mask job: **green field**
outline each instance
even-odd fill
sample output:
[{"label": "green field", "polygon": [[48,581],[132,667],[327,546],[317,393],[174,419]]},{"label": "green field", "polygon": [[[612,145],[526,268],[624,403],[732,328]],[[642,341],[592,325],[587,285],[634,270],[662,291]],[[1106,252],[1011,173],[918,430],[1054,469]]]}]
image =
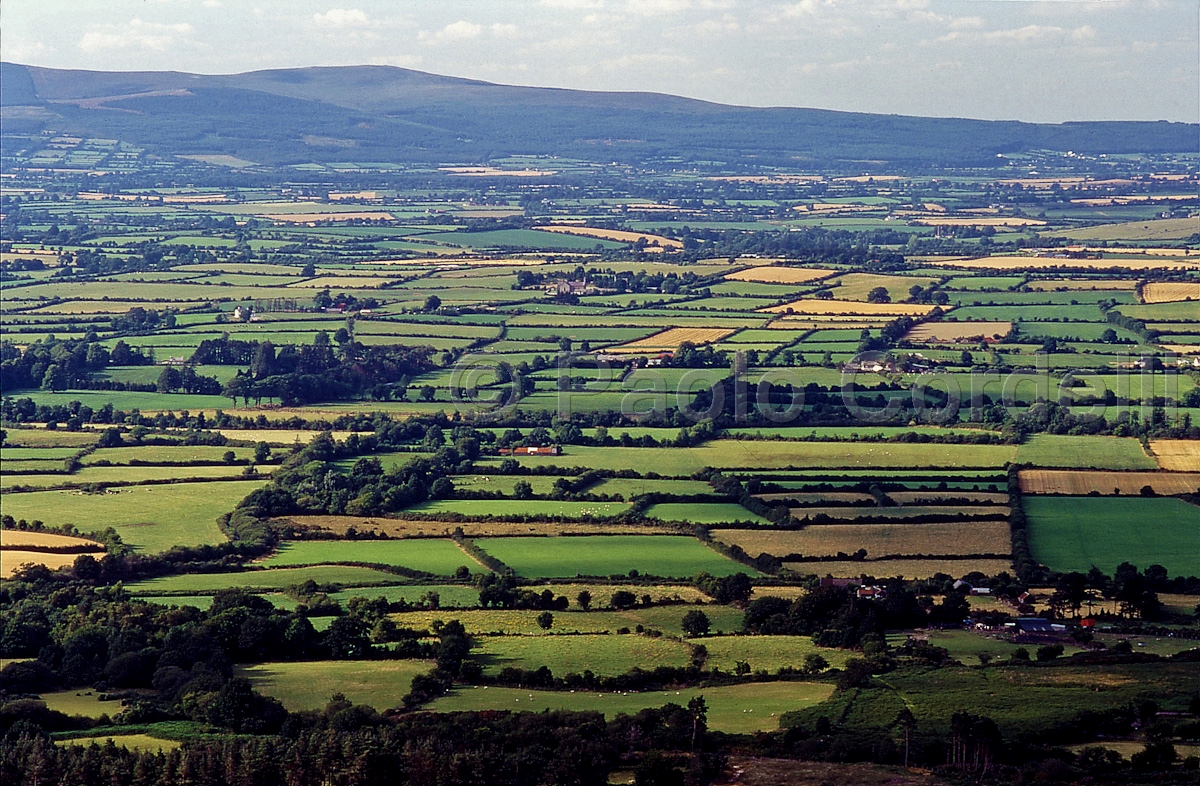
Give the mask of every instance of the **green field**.
[{"label": "green field", "polygon": [[68,491],[44,491],[5,495],[3,512],[18,519],[39,519],[51,526],[74,524],[82,533],[113,527],[125,542],[144,552],[158,553],[177,545],[190,546],[225,542],[225,538],[216,521],[219,516],[232,510],[250,492],[262,486],[264,481],[223,481],[128,487],[97,494]]},{"label": "green field", "polygon": [[42,694],[38,697],[44,701],[49,709],[70,716],[79,716],[94,719],[106,714],[111,717],[121,712],[123,708],[121,701],[100,699],[101,692],[88,689],[68,690]]},{"label": "green field", "polygon": [[829,684],[797,682],[776,682],[664,691],[595,693],[589,692],[561,692],[478,686],[457,688],[432,703],[430,709],[441,712],[496,710],[541,712],[547,710],[591,711],[604,713],[609,719],[618,714],[635,714],[645,707],[660,707],[670,703],[685,707],[694,697],[703,696],[708,709],[707,720],[710,729],[731,734],[746,734],[777,729],[781,713],[819,704],[831,695],[833,687]]},{"label": "green field", "polygon": [[1024,503],[1029,522],[1029,537],[1033,556],[1053,570],[1086,572],[1094,566],[1111,575],[1116,566],[1127,561],[1143,569],[1153,564],[1163,565],[1172,576],[1195,575],[1200,564],[1200,509],[1174,498],[1090,497],[1042,497],[1026,496]]},{"label": "green field", "polygon": [[705,467],[757,469],[871,467],[891,468],[936,467],[1001,467],[1015,456],[1016,446],[912,443],[783,442],[740,440],[714,440],[698,447],[684,448],[608,448],[568,446],[561,456],[517,456],[520,463],[532,466],[584,467],[594,469],[653,471],[665,476],[686,477]]},{"label": "green field", "polygon": [[104,746],[111,742],[116,747],[128,749],[132,751],[153,752],[159,752],[172,751],[180,747],[181,743],[177,740],[160,738],[145,734],[116,734],[112,735],[90,736],[70,738],[60,738],[55,740],[56,745],[71,745],[88,746],[93,745]]},{"label": "green field", "polygon": [[598,676],[614,676],[626,673],[636,667],[648,670],[661,666],[681,667],[689,663],[689,649],[679,641],[630,634],[622,635],[601,635],[483,637],[477,640],[479,645],[471,654],[484,664],[485,673],[494,675],[507,666],[533,670],[545,665],[558,677],[590,670]]},{"label": "green field", "polygon": [[753,570],[723,557],[693,538],[684,536],[660,536],[614,535],[610,536],[584,536],[501,538],[483,538],[475,541],[480,548],[510,567],[520,576],[531,578],[628,575],[633,569],[644,575],[689,578],[701,570],[719,576],[742,572],[754,574]]},{"label": "green field", "polygon": [[[171,575],[136,582],[128,586],[131,593],[176,594],[207,594],[234,587],[258,590],[280,590],[312,580],[320,584],[336,584],[345,587],[364,587],[368,585],[398,584],[402,579],[394,574],[366,567],[317,565],[312,567],[274,569],[224,573],[200,573]],[[364,594],[373,597],[370,590],[364,590]]]},{"label": "green field", "polygon": [[741,521],[748,521],[761,524],[769,523],[768,520],[735,503],[716,502],[712,503],[658,503],[647,508],[645,515],[649,518],[659,519],[665,521],[680,521],[705,524],[716,524]]},{"label": "green field", "polygon": [[[819,654],[834,667],[841,667],[850,655],[847,651],[814,646],[812,638],[799,636],[785,636],[755,635],[751,636],[729,636],[707,637],[702,640],[693,639],[692,643],[702,643],[708,650],[708,667],[732,673],[738,661],[745,661],[755,671],[775,672],[782,668],[803,668],[806,656],[813,653]],[[769,589],[763,593],[770,595]]]},{"label": "green field", "polygon": [[1073,436],[1040,434],[1033,436],[1017,450],[1016,462],[1039,467],[1057,467],[1118,470],[1157,470],[1157,463],[1146,453],[1138,439],[1098,436]]},{"label": "green field", "polygon": [[1035,741],[1037,736],[1075,717],[1081,711],[1106,711],[1143,696],[1151,688],[1160,696],[1180,697],[1171,703],[1182,708],[1194,682],[1194,665],[1185,663],[1112,666],[1103,669],[1063,666],[1051,668],[1008,669],[1001,671],[964,667],[905,671],[879,677],[872,689],[851,691],[833,697],[828,703],[800,713],[796,720],[811,727],[819,715],[840,720],[844,731],[866,730],[887,724],[906,705],[916,716],[919,735],[942,740],[949,732],[951,714],[965,707],[994,719],[1005,739]]},{"label": "green field", "polygon": [[[592,611],[553,611],[553,624],[549,631],[542,630],[535,620],[540,612],[532,610],[486,609],[471,609],[403,612],[391,615],[399,625],[417,629],[426,629],[436,620],[458,619],[471,634],[542,635],[586,633],[615,633],[623,627],[634,631],[638,625],[674,636],[682,636],[681,620],[685,614],[699,607],[691,605],[674,605],[643,607],[626,610],[605,609],[612,593],[599,586],[593,592]],[[729,606],[706,605],[698,608],[709,618],[712,632],[732,633],[742,629],[742,611]],[[556,595],[561,591],[559,587],[549,587]],[[577,609],[573,593],[567,596]]]},{"label": "green field", "polygon": [[[144,466],[85,466],[70,475],[62,471],[62,462],[58,462],[57,471],[40,474],[15,474],[12,470],[25,468],[34,469],[33,462],[23,462],[8,468],[8,472],[0,476],[0,489],[7,491],[17,486],[33,489],[44,489],[64,487],[104,486],[130,484],[141,484],[153,481],[176,481],[206,479],[234,480],[242,478],[245,467],[240,465]],[[274,468],[268,465],[259,468],[259,475],[267,475]]]},{"label": "green field", "polygon": [[240,667],[236,672],[249,680],[260,693],[279,699],[289,711],[319,710],[324,708],[335,693],[340,693],[355,704],[366,704],[380,711],[399,706],[403,697],[409,690],[413,677],[430,670],[433,665],[425,661],[403,660],[380,661],[330,661],[266,663]]},{"label": "green field", "polygon": [[308,565],[344,563],[375,564],[401,567],[436,575],[452,575],[458,567],[466,565],[475,573],[483,569],[456,546],[452,540],[432,539],[409,539],[405,540],[329,541],[294,541],[281,544],[276,553],[261,563],[266,567],[275,568]]}]

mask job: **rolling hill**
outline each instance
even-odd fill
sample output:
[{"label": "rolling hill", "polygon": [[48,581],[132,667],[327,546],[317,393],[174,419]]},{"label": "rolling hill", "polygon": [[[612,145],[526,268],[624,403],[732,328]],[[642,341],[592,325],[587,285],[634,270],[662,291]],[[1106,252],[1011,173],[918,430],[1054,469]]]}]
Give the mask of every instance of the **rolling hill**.
[{"label": "rolling hill", "polygon": [[554,155],[600,162],[717,161],[739,164],[842,165],[860,160],[908,166],[941,165],[957,166],[993,163],[997,154],[1039,149],[1094,153],[1154,153],[1195,152],[1200,126],[1165,122],[1089,122],[1050,124],[865,114],[796,108],[754,108],[724,105],[662,94],[583,91],[501,85],[386,66],[325,67],[260,71],[233,75],[203,75],[175,72],[115,72],[61,70],[4,63],[0,68],[0,108],[5,136],[49,130],[123,139],[162,154],[228,154],[269,165],[340,160],[474,162],[512,154]]}]

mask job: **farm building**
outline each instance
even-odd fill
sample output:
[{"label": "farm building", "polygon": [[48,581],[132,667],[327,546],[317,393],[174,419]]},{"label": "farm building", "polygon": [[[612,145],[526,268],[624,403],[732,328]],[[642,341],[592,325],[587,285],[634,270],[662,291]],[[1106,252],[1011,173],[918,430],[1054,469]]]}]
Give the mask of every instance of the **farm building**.
[{"label": "farm building", "polygon": [[501,455],[561,455],[561,450],[559,446],[526,446],[528,447],[503,448],[499,451]]}]

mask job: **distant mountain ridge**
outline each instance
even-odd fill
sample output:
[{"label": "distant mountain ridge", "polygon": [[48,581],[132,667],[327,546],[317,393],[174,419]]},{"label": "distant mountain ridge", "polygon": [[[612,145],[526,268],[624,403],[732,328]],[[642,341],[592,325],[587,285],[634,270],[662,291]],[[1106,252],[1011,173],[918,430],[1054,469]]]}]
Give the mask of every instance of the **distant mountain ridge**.
[{"label": "distant mountain ridge", "polygon": [[469,162],[516,154],[553,155],[597,161],[721,161],[736,164],[823,166],[862,160],[896,164],[966,166],[993,163],[997,154],[1044,149],[1094,154],[1198,152],[1200,125],[1179,123],[1122,121],[1051,124],[867,114],[814,109],[739,107],[656,93],[603,92],[501,85],[386,66],[318,67],[259,71],[229,75],[201,75],[178,72],[116,72],[61,70],[0,63],[0,110],[5,134],[53,130],[124,139],[163,154],[228,154],[270,165],[316,161]]}]

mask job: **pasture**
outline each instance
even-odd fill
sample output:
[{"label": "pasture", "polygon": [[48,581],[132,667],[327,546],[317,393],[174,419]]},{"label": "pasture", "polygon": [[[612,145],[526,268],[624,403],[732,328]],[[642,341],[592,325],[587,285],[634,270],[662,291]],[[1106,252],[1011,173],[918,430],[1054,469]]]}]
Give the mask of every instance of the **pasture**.
[{"label": "pasture", "polygon": [[[709,604],[698,607],[690,605],[663,605],[620,610],[608,606],[609,599],[616,590],[601,586],[593,587],[592,611],[573,610],[553,612],[553,624],[549,630],[543,630],[537,623],[538,611],[528,610],[465,608],[450,612],[444,610],[403,612],[390,615],[400,626],[419,630],[428,629],[437,620],[458,619],[471,635],[493,635],[552,636],[562,634],[615,634],[621,629],[635,630],[640,625],[647,629],[660,631],[670,636],[683,636],[681,622],[684,615],[697,607],[709,617],[712,633],[734,633],[742,628],[742,612],[734,607]],[[571,600],[573,607],[578,608],[574,594],[565,592],[559,584],[545,587]],[[633,590],[640,597],[643,593],[640,586]],[[536,592],[540,589],[535,585],[532,590]]]},{"label": "pasture", "polygon": [[1172,576],[1193,575],[1200,560],[1200,540],[1196,536],[1200,509],[1175,498],[1083,497],[1034,497],[1025,500],[1031,550],[1033,557],[1054,570],[1088,572],[1093,566],[1111,574],[1118,564],[1128,561],[1142,568],[1155,564],[1163,565]]},{"label": "pasture", "polygon": [[260,563],[265,567],[271,568],[326,564],[357,564],[394,566],[436,575],[452,575],[458,567],[465,565],[477,572],[483,569],[449,540],[423,538],[400,540],[329,541],[292,541],[281,544],[275,553]]},{"label": "pasture", "polygon": [[693,538],[685,536],[565,536],[552,538],[484,538],[476,541],[477,546],[512,569],[520,576],[528,578],[568,578],[578,576],[624,576],[636,571],[643,575],[688,578],[703,570],[717,577],[741,572],[756,575],[754,570],[721,556]]},{"label": "pasture", "polygon": [[18,519],[39,519],[49,526],[75,525],[82,533],[113,526],[124,542],[146,553],[158,553],[177,545],[189,546],[221,543],[227,540],[215,521],[219,516],[230,511],[249,493],[263,485],[264,481],[222,481],[125,487],[100,493],[87,493],[80,491],[43,491],[5,495],[4,513]]},{"label": "pasture", "polygon": [[795,554],[811,557],[831,557],[839,553],[850,554],[865,548],[869,559],[887,556],[928,555],[961,556],[980,554],[1007,555],[1010,550],[1010,535],[1007,521],[982,521],[973,522],[877,524],[837,524],[811,525],[801,530],[781,531],[746,530],[715,530],[711,533],[716,540],[740,547],[753,556],[766,553],[783,559]]},{"label": "pasture", "polygon": [[486,674],[494,675],[506,667],[529,669],[547,666],[555,676],[591,671],[598,676],[614,676],[626,673],[635,667],[650,670],[660,666],[683,667],[690,661],[690,651],[682,642],[665,638],[655,638],[630,633],[614,635],[515,636],[485,637],[478,639],[479,646],[471,651],[482,663]]},{"label": "pasture", "polygon": [[128,585],[130,592],[140,594],[209,594],[231,588],[243,588],[249,590],[283,590],[311,580],[321,585],[337,585],[343,587],[368,587],[402,583],[403,579],[393,574],[371,568],[356,566],[316,565],[312,566],[220,573],[201,573],[179,574],[143,580]]},{"label": "pasture", "polygon": [[[802,669],[809,654],[820,654],[833,668],[840,668],[851,655],[843,650],[815,646],[811,638],[804,636],[763,635],[742,635],[738,636],[710,636],[699,639],[690,639],[690,643],[703,644],[708,651],[708,666],[732,673],[738,660],[747,662],[753,671],[772,673],[784,668]],[[769,591],[763,595],[770,595]]]},{"label": "pasture", "polygon": [[1039,467],[1058,467],[1106,470],[1152,470],[1157,468],[1154,458],[1147,456],[1138,439],[1100,436],[1075,436],[1038,434],[1033,436],[1018,448],[1015,459],[1019,463]]},{"label": "pasture", "polygon": [[276,698],[291,712],[324,709],[333,695],[339,693],[355,704],[369,705],[380,711],[401,706],[403,696],[408,693],[414,676],[430,671],[431,663],[415,660],[387,660],[383,661],[329,661],[265,663],[239,667],[235,673],[245,678],[262,694]]},{"label": "pasture", "polygon": [[780,716],[785,712],[816,705],[826,700],[832,693],[832,686],[824,683],[778,682],[766,684],[748,684],[649,692],[561,692],[478,686],[459,687],[431,703],[430,709],[440,712],[481,711],[485,710],[542,712],[549,710],[600,712],[610,719],[619,714],[632,715],[647,707],[660,707],[670,703],[685,707],[693,698],[703,697],[706,703],[708,728],[729,734],[747,734],[778,729]]},{"label": "pasture", "polygon": [[715,524],[739,521],[747,521],[762,524],[770,523],[765,519],[735,503],[656,503],[645,510],[645,517],[667,521],[675,521],[705,524]]}]

